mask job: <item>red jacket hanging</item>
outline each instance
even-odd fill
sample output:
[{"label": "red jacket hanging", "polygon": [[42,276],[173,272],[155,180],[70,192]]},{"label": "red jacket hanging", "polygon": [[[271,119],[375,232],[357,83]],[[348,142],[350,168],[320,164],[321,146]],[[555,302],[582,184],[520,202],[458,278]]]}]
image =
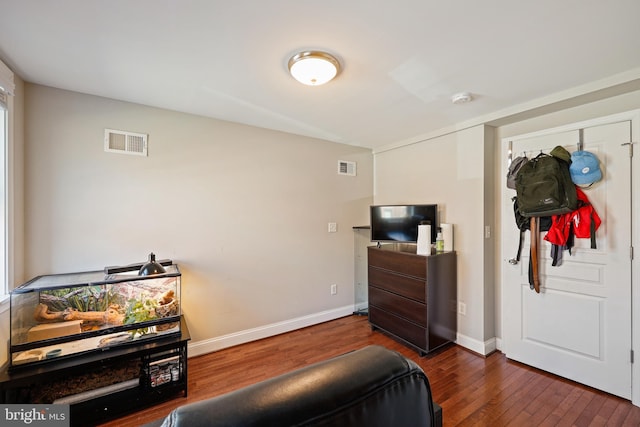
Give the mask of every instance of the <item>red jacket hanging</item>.
[{"label": "red jacket hanging", "polygon": [[544,239],[555,245],[562,247],[566,247],[570,250],[573,245],[572,238],[574,236],[578,238],[591,238],[591,248],[595,250],[596,246],[595,234],[601,223],[601,219],[585,194],[579,187],[576,187],[578,202],[578,208],[571,212],[565,214],[552,216],[552,224]]}]

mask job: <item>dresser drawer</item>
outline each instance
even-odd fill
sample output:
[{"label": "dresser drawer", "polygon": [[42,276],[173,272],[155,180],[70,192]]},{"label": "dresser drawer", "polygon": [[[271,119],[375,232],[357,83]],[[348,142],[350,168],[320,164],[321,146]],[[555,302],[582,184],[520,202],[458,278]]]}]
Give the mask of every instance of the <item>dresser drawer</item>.
[{"label": "dresser drawer", "polygon": [[424,303],[426,303],[426,297],[425,284],[424,280],[420,280],[415,278],[401,275],[385,270],[369,266],[368,275],[369,284],[389,291],[408,298]]},{"label": "dresser drawer", "polygon": [[426,328],[421,327],[407,320],[392,314],[373,306],[369,306],[369,320],[372,325],[392,334],[425,351],[429,350],[428,349],[427,332]]},{"label": "dresser drawer", "polygon": [[373,247],[368,247],[368,265],[392,271],[401,272],[405,275],[411,276],[422,279],[426,279],[427,275],[427,258],[421,255],[411,254],[404,252],[396,252],[389,250],[380,249]]},{"label": "dresser drawer", "polygon": [[426,325],[427,319],[427,312],[426,305],[397,295],[372,286],[369,286],[369,304],[386,311],[391,312],[398,316],[420,325]]}]

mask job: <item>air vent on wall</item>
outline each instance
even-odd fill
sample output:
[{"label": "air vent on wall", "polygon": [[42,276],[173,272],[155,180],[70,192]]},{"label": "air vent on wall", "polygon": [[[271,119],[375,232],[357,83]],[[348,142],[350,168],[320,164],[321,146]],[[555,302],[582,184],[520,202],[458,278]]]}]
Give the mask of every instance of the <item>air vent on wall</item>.
[{"label": "air vent on wall", "polygon": [[345,161],[340,160],[339,162],[338,160],[338,174],[341,175],[356,176],[356,164],[355,162]]},{"label": "air vent on wall", "polygon": [[104,148],[106,152],[114,152],[118,153],[142,156],[147,156],[147,134],[142,134],[130,132],[109,129],[105,129]]}]

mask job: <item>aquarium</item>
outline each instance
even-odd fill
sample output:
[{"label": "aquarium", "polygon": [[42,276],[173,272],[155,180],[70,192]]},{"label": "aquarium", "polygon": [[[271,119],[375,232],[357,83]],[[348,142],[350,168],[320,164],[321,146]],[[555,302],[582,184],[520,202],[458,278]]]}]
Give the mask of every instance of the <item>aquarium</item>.
[{"label": "aquarium", "polygon": [[10,298],[10,361],[11,367],[46,362],[93,351],[101,351],[110,347],[138,343],[142,340],[151,340],[180,334],[180,300],[181,274],[177,265],[164,261],[164,272],[140,276],[138,269],[118,268],[109,268],[99,271],[38,276],[12,291]]}]

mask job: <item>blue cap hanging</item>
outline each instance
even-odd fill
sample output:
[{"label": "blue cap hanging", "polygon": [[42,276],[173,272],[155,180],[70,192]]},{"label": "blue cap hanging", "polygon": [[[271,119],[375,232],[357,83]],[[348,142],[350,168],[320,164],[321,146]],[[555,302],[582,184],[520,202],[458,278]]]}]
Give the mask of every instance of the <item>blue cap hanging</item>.
[{"label": "blue cap hanging", "polygon": [[599,164],[599,159],[592,153],[587,151],[579,150],[571,153],[571,158],[570,173],[572,181],[577,185],[590,185],[602,179],[602,173]]}]

